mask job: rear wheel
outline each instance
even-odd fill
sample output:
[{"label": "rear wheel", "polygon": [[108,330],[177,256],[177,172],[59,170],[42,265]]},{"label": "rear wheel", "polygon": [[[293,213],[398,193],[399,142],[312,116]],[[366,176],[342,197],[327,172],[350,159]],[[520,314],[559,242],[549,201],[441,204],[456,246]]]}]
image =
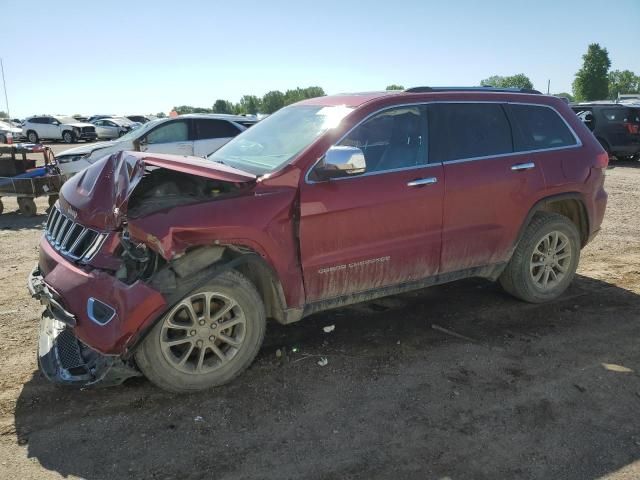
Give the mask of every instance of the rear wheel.
[{"label": "rear wheel", "polygon": [[577,229],[573,222],[566,217],[554,213],[542,212],[535,215],[525,232],[505,270],[499,279],[502,286],[508,293],[522,300],[533,303],[540,303],[554,300],[564,292],[573,279],[577,268],[580,254],[580,237]]},{"label": "rear wheel", "polygon": [[39,139],[38,135],[35,131],[31,130],[27,132],[27,136],[28,140],[30,143],[38,143]]},{"label": "rear wheel", "polygon": [[28,217],[34,216],[37,212],[37,208],[34,199],[29,197],[18,197],[17,200],[19,208],[20,213]]},{"label": "rear wheel", "polygon": [[263,303],[256,289],[250,281],[236,271],[229,271],[220,275],[202,287],[186,296],[159,321],[143,341],[136,352],[136,363],[149,380],[161,388],[175,392],[188,392],[206,389],[224,384],[232,380],[249,366],[258,352],[264,337],[266,326],[266,317]]}]

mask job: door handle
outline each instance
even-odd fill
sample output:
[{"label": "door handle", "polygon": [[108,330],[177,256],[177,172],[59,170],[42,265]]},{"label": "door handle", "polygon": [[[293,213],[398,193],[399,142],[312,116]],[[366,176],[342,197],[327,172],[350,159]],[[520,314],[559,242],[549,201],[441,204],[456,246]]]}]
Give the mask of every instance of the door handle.
[{"label": "door handle", "polygon": [[512,165],[511,168],[512,171],[518,171],[527,170],[535,168],[535,164],[532,162],[529,162],[525,163],[521,163]]},{"label": "door handle", "polygon": [[409,182],[408,181],[407,186],[414,187],[418,187],[426,185],[434,184],[438,181],[436,177],[429,177],[427,178],[417,179]]}]

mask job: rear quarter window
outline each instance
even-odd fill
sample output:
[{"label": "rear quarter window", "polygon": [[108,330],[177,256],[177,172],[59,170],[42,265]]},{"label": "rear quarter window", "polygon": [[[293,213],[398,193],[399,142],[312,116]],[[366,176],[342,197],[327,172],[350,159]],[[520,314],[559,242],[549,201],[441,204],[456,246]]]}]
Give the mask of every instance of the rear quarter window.
[{"label": "rear quarter window", "polygon": [[611,123],[640,123],[640,109],[626,108],[612,108],[610,109],[603,109],[602,113],[606,120]]},{"label": "rear quarter window", "polygon": [[551,108],[543,106],[510,104],[509,106],[515,129],[514,141],[515,151],[526,151],[550,149],[572,146],[577,144],[577,140],[567,125],[557,112]]}]

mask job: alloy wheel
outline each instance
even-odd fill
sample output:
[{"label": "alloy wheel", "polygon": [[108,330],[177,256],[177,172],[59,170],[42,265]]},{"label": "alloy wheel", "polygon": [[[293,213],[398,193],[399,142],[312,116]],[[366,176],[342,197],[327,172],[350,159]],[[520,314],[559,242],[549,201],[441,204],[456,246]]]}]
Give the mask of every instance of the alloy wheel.
[{"label": "alloy wheel", "polygon": [[228,364],[243,346],[246,333],[246,317],[240,305],[230,297],[214,292],[199,292],[184,299],[164,318],[160,339],[162,354],[173,367],[182,372],[192,374],[206,374]]},{"label": "alloy wheel", "polygon": [[570,241],[564,233],[557,231],[553,231],[543,237],[535,247],[530,260],[530,275],[536,287],[542,290],[548,290],[553,288],[564,279],[568,272],[570,267],[572,254]]}]

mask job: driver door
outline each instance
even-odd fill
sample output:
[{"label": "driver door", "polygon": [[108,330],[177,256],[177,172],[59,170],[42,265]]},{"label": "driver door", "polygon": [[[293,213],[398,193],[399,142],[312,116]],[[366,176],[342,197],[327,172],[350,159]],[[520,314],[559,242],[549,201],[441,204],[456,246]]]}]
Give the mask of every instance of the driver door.
[{"label": "driver door", "polygon": [[356,147],[363,152],[366,162],[366,170],[362,174],[325,180],[312,175],[301,187],[300,249],[307,301],[312,302],[421,279],[438,273],[440,259],[444,181],[441,164],[427,164],[426,111],[421,105],[387,109],[366,120],[350,132],[338,145]]}]

